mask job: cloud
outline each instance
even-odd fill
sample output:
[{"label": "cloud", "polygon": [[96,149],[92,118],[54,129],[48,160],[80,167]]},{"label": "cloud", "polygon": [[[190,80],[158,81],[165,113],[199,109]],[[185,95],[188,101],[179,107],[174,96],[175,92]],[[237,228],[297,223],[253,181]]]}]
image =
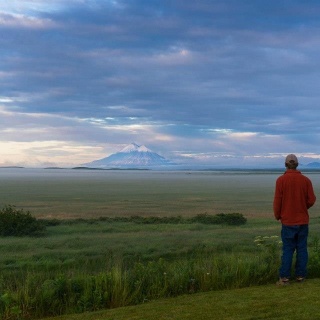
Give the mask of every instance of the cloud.
[{"label": "cloud", "polygon": [[[210,162],[227,156],[230,161],[235,160],[234,155],[248,156],[260,161],[288,149],[288,145],[298,152],[318,155],[319,125],[319,63],[320,34],[319,21],[320,5],[315,1],[261,2],[228,0],[223,2],[214,0],[188,1],[107,0],[37,1],[26,0],[0,3],[0,31],[4,36],[0,38],[0,114],[0,142],[9,144],[29,155],[24,147],[30,143],[30,151],[40,155],[40,149],[48,150],[48,159],[63,162],[64,149],[51,147],[51,143],[69,146],[74,156],[66,155],[65,159],[77,161],[87,155],[80,149],[92,148],[91,157],[101,157],[117,151],[120,146],[135,140],[169,157],[192,158]],[[45,152],[38,158],[45,161]],[[39,149],[35,149],[33,143],[39,143]]]},{"label": "cloud", "polygon": [[0,14],[0,25],[2,28],[6,28],[10,29],[14,28],[19,29],[23,28],[26,29],[33,29],[37,30],[42,29],[48,29],[57,26],[54,22],[48,19],[41,19],[34,17],[30,17],[22,15],[16,14]]}]

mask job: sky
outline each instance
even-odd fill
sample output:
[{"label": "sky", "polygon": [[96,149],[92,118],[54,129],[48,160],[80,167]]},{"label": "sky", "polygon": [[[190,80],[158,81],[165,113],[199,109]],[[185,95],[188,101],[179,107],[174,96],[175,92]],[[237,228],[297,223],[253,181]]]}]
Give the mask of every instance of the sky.
[{"label": "sky", "polygon": [[109,156],[132,142],[142,145],[177,163],[217,166],[282,166],[287,153],[296,153],[301,165],[320,160],[320,72],[320,2],[316,0],[70,0],[7,0],[0,3],[0,166],[17,165],[30,167],[75,166]]}]

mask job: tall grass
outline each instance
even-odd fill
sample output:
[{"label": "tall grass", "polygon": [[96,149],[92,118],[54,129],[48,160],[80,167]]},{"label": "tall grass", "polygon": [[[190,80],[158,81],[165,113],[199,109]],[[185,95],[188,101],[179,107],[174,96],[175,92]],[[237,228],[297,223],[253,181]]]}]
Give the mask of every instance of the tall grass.
[{"label": "tall grass", "polygon": [[[71,313],[77,313],[144,303],[158,298],[175,296],[203,291],[238,288],[269,283],[277,278],[281,249],[278,238],[271,236],[256,237],[254,250],[250,252],[220,252],[209,250],[204,247],[200,250],[194,251],[188,255],[174,260],[159,258],[154,261],[140,261],[134,258],[127,260],[120,256],[104,261],[105,269],[99,272],[92,272],[90,262],[80,270],[75,264],[71,267],[52,268],[50,262],[43,261],[40,272],[36,265],[14,270],[8,270],[0,276],[0,320],[10,320],[33,319]],[[310,245],[309,277],[320,277],[320,259],[319,240],[314,238]]]},{"label": "tall grass", "polygon": [[[78,225],[50,227],[48,238],[36,238],[20,240],[13,238],[3,238],[1,249],[2,256],[6,254],[7,258],[1,258],[0,290],[0,320],[34,319],[49,316],[83,312],[143,303],[159,298],[204,291],[237,288],[274,282],[277,277],[280,262],[281,248],[278,237],[272,236],[251,237],[258,231],[251,226],[223,227],[212,226],[208,230],[200,228],[200,230],[184,232],[192,226],[183,224],[171,226],[174,236],[164,243],[162,238],[155,238],[157,233],[163,230],[165,238],[169,237],[166,231],[169,226],[161,225],[156,229],[151,225],[132,225],[136,239],[125,237],[131,241],[136,241],[148,233],[141,234],[141,230],[150,229],[150,237],[143,241],[148,244],[153,237],[160,248],[164,247],[157,253],[149,252],[149,247],[142,248],[141,255],[135,255],[123,249],[105,252],[99,256],[92,248],[100,251],[104,248],[97,243],[97,230],[103,227],[95,224],[87,226],[92,234],[90,239],[84,234],[82,239],[78,234],[83,232],[82,224]],[[320,246],[318,238],[310,238],[309,277],[320,277]],[[194,240],[205,234],[201,243],[191,245],[192,241],[172,254],[168,252],[177,248],[177,243],[187,243],[186,236]],[[236,231],[240,247],[233,242],[222,242],[218,232],[222,233],[224,241]],[[5,246],[20,250],[9,257],[8,252],[3,251]],[[78,228],[77,237],[65,238],[61,234],[75,232]],[[114,246],[124,235],[122,230],[110,245]],[[24,251],[31,254],[22,264],[20,260]],[[212,245],[206,240],[214,235],[217,245]],[[144,242],[135,242],[132,250],[137,251],[138,245]],[[49,250],[50,254],[43,252],[40,243]],[[14,260],[15,255],[19,255],[19,262]],[[82,247],[86,243],[88,252]],[[130,244],[126,239],[125,246]],[[130,231],[130,225],[125,226]],[[167,246],[170,241],[172,247]],[[247,243],[250,238],[251,244]]]},{"label": "tall grass", "polygon": [[[268,251],[260,251],[250,255],[233,253],[217,254],[205,251],[194,253],[194,255],[187,258],[170,261],[161,258],[156,261],[143,262],[135,261],[128,265],[120,258],[116,260],[103,272],[92,274],[88,271],[83,273],[69,271],[68,273],[58,274],[50,271],[38,273],[34,270],[28,270],[24,277],[15,276],[6,279],[2,277],[0,281],[0,320],[17,319],[33,319],[47,316],[96,310],[106,308],[111,308],[142,303],[155,299],[189,293],[228,288],[235,288],[266,283],[276,278],[278,264],[273,262]],[[280,258],[278,254],[274,259]]]},{"label": "tall grass", "polygon": [[[10,320],[35,319],[43,317],[97,310],[144,303],[155,299],[204,291],[237,288],[263,284],[274,282],[277,277],[280,262],[281,248],[278,237],[269,235],[257,237],[251,240],[251,247],[246,249],[242,244],[242,251],[236,245],[214,246],[200,245],[189,247],[188,251],[179,255],[160,257],[149,259],[143,256],[126,255],[123,251],[118,254],[114,252],[104,256],[97,256],[93,251],[91,255],[82,255],[77,259],[68,252],[63,259],[33,256],[33,260],[25,264],[11,264],[9,260],[6,268],[3,264],[0,279],[0,320]],[[313,238],[310,244],[309,277],[320,277],[320,247],[318,238]],[[229,232],[234,233],[234,227],[227,227],[222,230],[225,236]],[[238,227],[238,236],[241,230],[246,233],[251,232],[252,228]],[[71,243],[71,249],[78,249]],[[40,239],[31,239],[39,243]],[[242,243],[245,238],[241,237]]]}]

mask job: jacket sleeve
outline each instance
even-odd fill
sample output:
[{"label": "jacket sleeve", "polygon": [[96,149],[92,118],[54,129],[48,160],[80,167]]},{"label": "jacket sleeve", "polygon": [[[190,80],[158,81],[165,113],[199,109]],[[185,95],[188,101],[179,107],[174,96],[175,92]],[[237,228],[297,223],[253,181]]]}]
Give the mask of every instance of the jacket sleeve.
[{"label": "jacket sleeve", "polygon": [[307,207],[308,209],[312,207],[314,204],[316,200],[316,196],[315,196],[312,184],[310,180],[308,182],[308,190],[307,203]]},{"label": "jacket sleeve", "polygon": [[274,198],[273,204],[273,208],[274,216],[276,220],[280,220],[281,218],[282,197],[282,195],[281,184],[279,180],[279,178],[276,182]]}]

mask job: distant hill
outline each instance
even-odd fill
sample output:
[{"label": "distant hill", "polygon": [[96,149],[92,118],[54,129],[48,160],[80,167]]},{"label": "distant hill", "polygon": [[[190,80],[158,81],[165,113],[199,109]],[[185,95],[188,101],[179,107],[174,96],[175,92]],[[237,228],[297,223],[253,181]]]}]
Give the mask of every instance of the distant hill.
[{"label": "distant hill", "polygon": [[320,168],[320,162],[310,162],[312,163],[308,163],[305,167],[312,168]]},{"label": "distant hill", "polygon": [[22,169],[25,167],[19,166],[0,166],[0,168],[5,169],[9,169],[7,168],[11,169],[10,168],[18,169]]},{"label": "distant hill", "polygon": [[112,167],[117,168],[144,168],[174,165],[174,163],[168,160],[144,146],[144,145],[140,146],[132,142],[120,151],[107,157],[87,163],[82,165],[87,167],[104,168],[108,168]]}]

